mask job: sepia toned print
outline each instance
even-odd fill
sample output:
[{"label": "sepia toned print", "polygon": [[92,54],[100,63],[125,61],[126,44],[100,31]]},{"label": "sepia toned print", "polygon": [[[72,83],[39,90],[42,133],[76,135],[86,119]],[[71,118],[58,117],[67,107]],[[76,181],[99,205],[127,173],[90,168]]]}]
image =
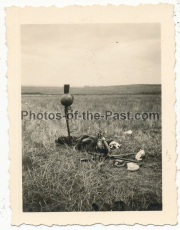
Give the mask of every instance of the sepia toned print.
[{"label": "sepia toned print", "polygon": [[[161,41],[161,28],[159,23],[151,24],[124,24],[46,25],[22,25],[21,29],[22,109],[22,160],[23,212],[62,212],[85,211],[133,211],[162,210],[162,169],[161,114]],[[70,88],[63,97],[63,83],[70,83]],[[66,127],[66,119],[63,119],[64,111],[64,105],[67,110],[68,131]],[[157,119],[151,118],[146,112],[159,113]],[[144,151],[144,159],[136,160],[139,151]],[[133,163],[136,172],[129,172],[128,165]],[[67,92],[73,93],[73,99]],[[69,133],[70,140],[66,139]],[[107,150],[104,140],[108,146]],[[127,130],[132,130],[129,134]]]},{"label": "sepia toned print", "polygon": [[[19,132],[17,136],[16,153],[10,156],[12,161],[10,171],[12,177],[10,186],[17,196],[11,195],[13,214],[13,224],[18,225],[22,223],[33,224],[62,224],[80,224],[84,225],[97,223],[110,224],[167,224],[175,224],[177,210],[175,176],[175,139],[169,135],[171,130],[175,130],[175,118],[173,113],[169,114],[169,107],[173,108],[174,98],[173,68],[174,60],[174,32],[172,20],[172,6],[162,4],[157,6],[150,5],[134,7],[83,7],[81,12],[94,15],[92,18],[83,22],[83,18],[74,7],[60,9],[54,8],[40,9],[29,8],[19,9],[14,7],[7,10],[7,25],[11,26],[11,21],[17,11],[20,19],[17,23],[17,30],[9,29],[9,33],[15,34],[15,40],[9,39],[9,60],[11,64],[11,55],[15,54],[16,63],[9,70],[9,94],[11,99],[14,90],[14,96],[16,116],[12,120],[13,125],[10,131],[11,144],[12,140],[13,127],[17,123]],[[116,10],[120,13],[123,9],[134,10],[137,20],[120,16],[100,18],[95,17],[97,12],[108,12],[111,16]],[[55,15],[61,13],[62,17],[42,21],[42,15],[48,16],[50,11]],[[167,190],[174,196],[171,208],[171,214],[169,217],[169,201],[167,195]],[[73,10],[72,24],[66,14],[69,10]],[[11,78],[12,72],[16,65],[19,71]],[[145,20],[141,15],[142,11],[150,15]],[[13,50],[14,44],[18,44],[18,52]],[[11,88],[12,82],[16,83],[16,88]],[[150,16],[153,11],[156,19]],[[17,181],[18,191],[14,188]],[[25,12],[30,17],[24,17]],[[167,25],[170,29],[167,33]],[[31,18],[32,13],[36,16]]]}]

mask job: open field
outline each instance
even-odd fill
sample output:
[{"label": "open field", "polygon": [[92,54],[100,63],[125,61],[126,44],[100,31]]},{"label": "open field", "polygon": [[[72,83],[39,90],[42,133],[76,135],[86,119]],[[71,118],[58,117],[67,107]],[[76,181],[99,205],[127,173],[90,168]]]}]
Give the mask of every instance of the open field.
[{"label": "open field", "polygon": [[[77,95],[87,94],[91,95],[95,95],[95,94],[99,95],[106,94],[104,95],[111,94],[134,94],[161,94],[161,85],[154,85],[142,84],[139,84],[135,85],[127,85],[107,86],[87,87],[72,87],[70,91],[71,91],[72,94]],[[21,90],[22,94],[48,94],[52,95],[63,94],[64,90],[63,91],[63,87],[32,87],[22,86]]]},{"label": "open field", "polygon": [[[162,168],[161,127],[161,95],[146,95],[76,95],[72,109],[80,112],[84,111],[99,112],[103,113],[108,110],[123,112],[158,112],[160,115],[160,120],[112,120],[114,119],[93,121],[81,120],[70,120],[70,127],[72,131],[72,135],[77,136],[83,133],[96,134],[99,130],[106,131],[106,138],[112,138],[123,145],[119,150],[120,153],[125,153],[138,152],[141,148],[145,150],[146,156],[143,160],[139,171],[133,172],[127,172],[126,167],[118,168],[114,168],[112,160],[107,159],[104,163],[98,161],[80,162],[80,159],[88,154],[85,152],[77,152],[67,146],[56,146],[55,139],[62,135],[67,135],[65,119],[57,120],[31,120],[27,117],[22,120],[22,143],[23,165],[22,179],[23,181],[23,210],[32,212],[65,211],[93,211],[92,206],[92,202],[98,202],[111,204],[114,201],[123,201],[129,206],[131,210],[148,210],[149,205],[153,203],[162,203]],[[60,102],[60,96],[27,96],[22,96],[22,110],[25,111],[55,113],[59,112],[63,113],[64,109]],[[133,135],[126,136],[123,132],[132,129]]]}]

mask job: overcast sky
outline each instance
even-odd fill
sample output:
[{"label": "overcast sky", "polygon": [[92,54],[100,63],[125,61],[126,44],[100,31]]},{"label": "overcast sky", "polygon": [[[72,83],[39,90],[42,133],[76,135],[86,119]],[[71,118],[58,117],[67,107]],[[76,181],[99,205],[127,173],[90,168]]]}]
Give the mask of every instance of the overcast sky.
[{"label": "overcast sky", "polygon": [[22,85],[31,86],[62,86],[69,83],[71,86],[85,86],[83,85],[99,86],[137,84],[161,84],[161,47],[160,24],[147,24],[81,24],[68,25],[64,24],[60,25],[21,25],[21,50],[22,70],[21,74],[22,78]]}]

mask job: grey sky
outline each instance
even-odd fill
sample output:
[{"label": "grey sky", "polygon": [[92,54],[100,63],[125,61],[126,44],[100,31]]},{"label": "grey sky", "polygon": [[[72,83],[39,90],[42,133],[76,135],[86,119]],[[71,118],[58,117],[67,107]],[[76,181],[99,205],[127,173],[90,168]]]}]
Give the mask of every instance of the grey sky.
[{"label": "grey sky", "polygon": [[155,24],[76,24],[68,25],[64,24],[60,25],[21,25],[21,35],[22,85],[33,86],[62,86],[66,83],[72,86],[79,86],[90,85],[97,86],[137,84],[161,84],[161,47],[160,24]]}]

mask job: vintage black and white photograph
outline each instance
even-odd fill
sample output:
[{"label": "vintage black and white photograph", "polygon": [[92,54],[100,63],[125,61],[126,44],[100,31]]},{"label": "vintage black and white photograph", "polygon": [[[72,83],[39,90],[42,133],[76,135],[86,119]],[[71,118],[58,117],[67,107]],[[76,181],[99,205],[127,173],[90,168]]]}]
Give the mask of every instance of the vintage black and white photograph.
[{"label": "vintage black and white photograph", "polygon": [[39,25],[21,25],[21,93],[22,151],[22,177],[23,199],[23,212],[56,212],[111,211],[161,211],[163,207],[162,200],[162,173],[161,96],[161,23],[111,23],[109,24],[79,24]]}]

